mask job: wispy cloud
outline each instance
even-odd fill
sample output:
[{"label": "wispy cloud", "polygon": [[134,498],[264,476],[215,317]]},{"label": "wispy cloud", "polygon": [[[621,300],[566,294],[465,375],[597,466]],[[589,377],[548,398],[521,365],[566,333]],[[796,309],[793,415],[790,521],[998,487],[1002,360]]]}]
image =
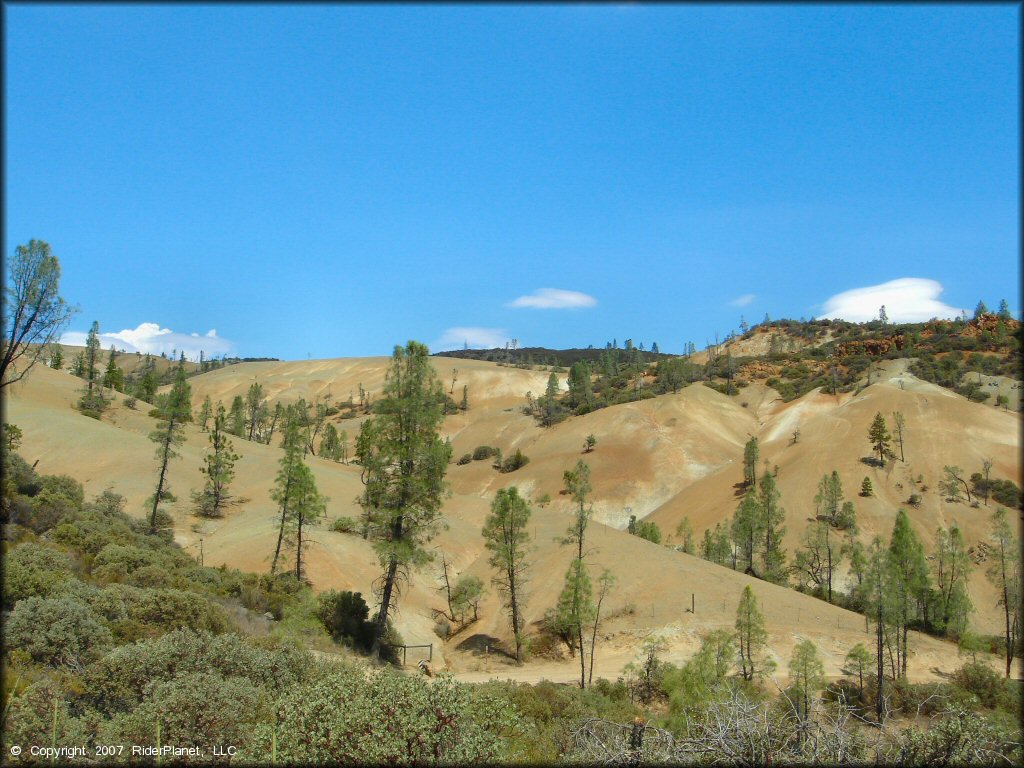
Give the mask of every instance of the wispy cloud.
[{"label": "wispy cloud", "polygon": [[431,351],[449,351],[466,347],[477,349],[486,349],[501,348],[510,340],[505,329],[474,327],[454,327],[446,330],[439,339],[430,345]]},{"label": "wispy cloud", "polygon": [[549,288],[541,288],[528,295],[521,296],[511,302],[507,306],[515,308],[554,309],[572,309],[596,306],[597,302],[595,298],[587,294],[575,291]]},{"label": "wispy cloud", "polygon": [[[233,352],[233,343],[217,335],[216,330],[212,329],[203,335],[196,333],[179,333],[167,328],[161,328],[158,323],[144,322],[133,329],[126,329],[112,333],[100,333],[99,337],[101,346],[106,349],[112,346],[119,350],[127,352],[138,352],[154,354],[178,352],[184,351],[186,359],[198,361],[201,350],[207,359]],[[64,334],[60,340],[63,344],[83,346],[87,336],[86,332],[73,331]]]},{"label": "wispy cloud", "polygon": [[944,288],[938,281],[924,278],[901,278],[878,285],[852,289],[833,296],[824,302],[823,312],[818,318],[827,319],[841,319],[853,322],[866,322],[877,318],[881,306],[885,305],[887,317],[894,322],[922,322],[935,318],[954,318],[960,315],[962,310],[945,304],[938,299]]},{"label": "wispy cloud", "polygon": [[745,294],[729,302],[730,306],[743,307],[752,303],[755,298],[755,294]]}]

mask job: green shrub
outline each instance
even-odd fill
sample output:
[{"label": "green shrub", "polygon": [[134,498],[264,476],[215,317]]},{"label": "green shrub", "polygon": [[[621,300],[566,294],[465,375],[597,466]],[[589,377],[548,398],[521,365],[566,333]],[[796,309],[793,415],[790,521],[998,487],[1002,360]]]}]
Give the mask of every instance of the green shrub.
[{"label": "green shrub", "polygon": [[[277,702],[277,759],[285,763],[329,763],[338,764],[433,763],[461,764],[493,762],[507,751],[504,735],[513,729],[515,710],[496,697],[474,696],[470,687],[444,675],[430,684],[420,676],[408,676],[386,669],[372,673],[370,681],[363,666],[352,664],[337,664],[313,682],[290,691]],[[265,760],[270,751],[274,726],[258,725],[251,749],[238,757],[244,762]]]},{"label": "green shrub", "polygon": [[92,564],[92,576],[101,581],[124,581],[129,575],[138,570],[148,566],[166,569],[169,565],[167,557],[162,553],[149,549],[144,549],[136,546],[115,544],[107,544],[96,555]]},{"label": "green shrub", "polygon": [[369,608],[359,592],[329,590],[319,595],[317,615],[329,633],[336,641],[345,643],[367,653],[371,649],[376,624],[368,620]]},{"label": "green shrub", "polygon": [[141,627],[142,636],[160,635],[180,628],[217,633],[229,631],[232,626],[231,619],[222,607],[205,596],[193,592],[174,589],[151,589],[115,583],[107,586],[98,592],[90,601],[91,607],[113,625],[115,633],[131,635],[134,624]]},{"label": "green shrub", "polygon": [[[50,679],[45,678],[28,686],[20,693],[9,699],[9,708],[5,713],[3,732],[6,745],[29,745],[50,746],[54,739],[58,745],[69,745],[86,744],[89,740],[89,729],[81,720],[71,716],[67,699],[57,683]],[[21,759],[41,763],[41,759],[25,754]],[[11,757],[9,765],[16,763],[18,759]],[[56,729],[54,733],[54,717],[56,710]]]},{"label": "green shrub", "polygon": [[247,743],[257,723],[268,718],[270,709],[267,692],[258,689],[245,677],[224,677],[206,672],[189,672],[155,684],[141,703],[130,711],[118,714],[101,726],[97,737],[102,744],[123,744],[129,752],[132,745],[157,746],[155,723],[160,723],[160,742],[164,744],[197,746],[209,756],[213,747],[227,745],[242,747]]},{"label": "green shrub", "polygon": [[71,577],[72,562],[68,556],[54,549],[32,542],[26,542],[8,551],[4,559],[4,606],[10,608],[20,600],[30,597],[49,597],[55,594]]},{"label": "green shrub", "polygon": [[524,454],[517,448],[514,453],[504,460],[501,466],[500,471],[504,473],[509,473],[515,471],[529,463],[529,457]]},{"label": "green shrub", "polygon": [[112,636],[109,629],[90,607],[77,599],[29,597],[17,603],[4,627],[4,639],[8,648],[25,651],[35,662],[76,670],[101,657],[112,644]]},{"label": "green shrub", "polygon": [[962,666],[954,672],[951,679],[958,686],[976,696],[982,705],[991,709],[999,708],[1009,711],[1019,710],[1020,706],[1019,684],[1003,677],[983,661],[971,661]]},{"label": "green shrub", "polygon": [[473,452],[472,455],[473,460],[485,460],[498,455],[499,449],[487,445],[476,447]]},{"label": "green shrub", "polygon": [[474,459],[470,453],[466,453],[461,456],[457,461],[457,465],[465,465],[470,463]]},{"label": "green shrub", "polygon": [[101,713],[112,714],[130,711],[146,699],[146,693],[152,685],[171,680],[181,675],[204,672],[218,675],[224,678],[243,678],[274,697],[304,679],[312,667],[313,657],[306,651],[284,645],[265,646],[234,634],[215,635],[181,628],[158,638],[118,647],[87,668],[83,675],[84,701]]},{"label": "green shrub", "polygon": [[340,516],[331,523],[331,530],[340,533],[351,533],[356,531],[358,525],[357,521],[350,517],[344,516]]}]

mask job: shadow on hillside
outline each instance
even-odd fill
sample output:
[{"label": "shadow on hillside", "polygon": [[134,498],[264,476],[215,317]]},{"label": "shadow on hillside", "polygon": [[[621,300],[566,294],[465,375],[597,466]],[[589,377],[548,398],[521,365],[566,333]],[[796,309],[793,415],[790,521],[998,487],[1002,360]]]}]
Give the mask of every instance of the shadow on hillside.
[{"label": "shadow on hillside", "polygon": [[498,638],[482,633],[478,633],[467,637],[456,646],[457,650],[470,652],[474,655],[487,655],[515,659],[514,655],[507,652],[503,647],[500,640]]}]

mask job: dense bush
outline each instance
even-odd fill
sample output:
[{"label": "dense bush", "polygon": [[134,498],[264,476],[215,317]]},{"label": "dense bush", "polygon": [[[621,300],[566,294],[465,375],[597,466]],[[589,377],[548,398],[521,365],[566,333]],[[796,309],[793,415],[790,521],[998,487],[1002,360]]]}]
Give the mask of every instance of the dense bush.
[{"label": "dense bush", "polygon": [[112,635],[101,619],[90,607],[79,600],[67,597],[53,598],[30,597],[18,602],[4,626],[4,640],[8,648],[24,651],[34,661],[52,666],[78,670],[102,656],[112,643]]},{"label": "dense bush", "polygon": [[198,746],[205,753],[203,758],[196,758],[194,762],[208,762],[214,746],[247,744],[256,723],[267,719],[270,705],[266,691],[258,689],[250,680],[243,677],[226,677],[205,672],[191,672],[154,684],[139,705],[126,712],[119,713],[100,727],[98,737],[99,743],[124,745],[129,753],[132,745],[157,746],[156,723],[160,725],[160,742],[164,744]]},{"label": "dense bush", "polygon": [[472,453],[472,460],[483,460],[491,458],[498,455],[500,449],[490,446],[483,445],[485,446],[477,446]]},{"label": "dense bush", "polygon": [[504,460],[501,465],[500,471],[504,473],[509,473],[517,470],[529,463],[529,457],[523,454],[521,450],[517,448],[515,452]]},{"label": "dense bush", "polygon": [[329,590],[319,595],[317,615],[331,636],[337,641],[366,652],[370,650],[374,636],[375,624],[368,620],[369,608],[359,592]]},{"label": "dense bush", "polygon": [[4,560],[4,606],[10,609],[17,601],[30,597],[49,597],[55,594],[71,576],[72,564],[68,556],[49,547],[32,542],[25,542],[9,551]]},{"label": "dense bush", "polygon": [[347,516],[340,516],[335,519],[331,525],[331,530],[336,532],[345,533],[351,533],[356,531],[358,524],[356,520]]},{"label": "dense bush", "polygon": [[146,693],[154,684],[171,680],[181,675],[204,672],[218,675],[224,678],[242,678],[272,695],[276,695],[303,679],[311,666],[312,659],[309,653],[286,645],[265,647],[234,634],[214,635],[210,633],[180,629],[153,640],[146,640],[118,647],[88,667],[83,674],[85,701],[99,712],[113,715],[133,709],[146,699]]},{"label": "dense bush", "polygon": [[999,708],[1007,711],[1019,713],[1021,706],[1021,694],[1020,685],[1017,681],[1009,680],[993,670],[990,666],[982,661],[971,661],[956,670],[952,676],[952,682],[977,697],[981,704],[991,709]]},{"label": "dense bush", "polygon": [[[451,763],[492,762],[507,752],[504,736],[515,726],[514,710],[500,699],[473,695],[469,687],[444,676],[430,684],[422,677],[408,676],[386,669],[374,673],[370,681],[363,666],[335,663],[310,683],[294,689],[278,700],[275,712],[277,759],[285,763],[377,764],[394,763]],[[264,725],[257,727],[253,743],[240,757],[244,761],[266,761],[275,728]]]}]

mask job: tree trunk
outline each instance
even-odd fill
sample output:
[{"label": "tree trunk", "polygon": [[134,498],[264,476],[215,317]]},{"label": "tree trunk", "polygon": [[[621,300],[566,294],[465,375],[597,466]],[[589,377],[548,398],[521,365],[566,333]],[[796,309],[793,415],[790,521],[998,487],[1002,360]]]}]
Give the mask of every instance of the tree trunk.
[{"label": "tree trunk", "polygon": [[171,444],[172,444],[174,421],[173,416],[168,420],[167,433],[163,445],[163,451],[157,489],[154,498],[154,502],[150,519],[150,533],[156,533],[156,518],[160,501],[162,497]]},{"label": "tree trunk", "polygon": [[877,668],[876,701],[876,714],[879,724],[883,722],[884,716],[883,697],[884,675],[883,636],[882,596],[879,592],[876,596],[878,600],[877,619]]},{"label": "tree trunk", "polygon": [[581,671],[581,676],[580,685],[581,689],[585,689],[586,685],[586,656],[584,646],[582,621],[577,621],[577,636],[580,655]]},{"label": "tree trunk", "polygon": [[522,656],[522,638],[521,633],[519,611],[517,589],[514,568],[510,567],[508,571],[510,602],[512,625],[516,649],[516,662],[521,665],[523,663]]},{"label": "tree trunk", "polygon": [[907,678],[908,642],[908,636],[907,617],[904,612],[902,634],[902,676],[905,680]]},{"label": "tree trunk", "polygon": [[1013,658],[1015,639],[1011,630],[1010,611],[1010,606],[1008,595],[1006,573],[1006,557],[1002,541],[1000,541],[1000,562],[1002,578],[1002,601],[1004,606],[1005,622],[1006,658],[1006,666],[1005,673],[1008,679],[1011,674],[1012,658]]},{"label": "tree trunk", "polygon": [[832,577],[833,573],[832,556],[831,548],[829,540],[829,530],[830,526],[826,522],[826,548],[828,561],[827,574],[827,584],[828,602],[832,603]]},{"label": "tree trunk", "polygon": [[282,546],[289,501],[290,486],[292,481],[291,473],[290,472],[286,482],[284,497],[281,506],[281,517],[279,527],[279,534],[272,563],[271,575],[275,574]]},{"label": "tree trunk", "polygon": [[380,653],[383,635],[386,631],[387,616],[397,572],[398,561],[395,555],[391,555],[385,579],[380,611],[377,618],[374,638],[370,654],[379,661],[381,657]]},{"label": "tree trunk", "polygon": [[297,538],[296,555],[295,576],[297,580],[301,581],[302,575],[301,567],[302,565],[301,557],[302,547],[302,530],[304,519],[304,515],[302,509],[300,508],[297,520]]}]

